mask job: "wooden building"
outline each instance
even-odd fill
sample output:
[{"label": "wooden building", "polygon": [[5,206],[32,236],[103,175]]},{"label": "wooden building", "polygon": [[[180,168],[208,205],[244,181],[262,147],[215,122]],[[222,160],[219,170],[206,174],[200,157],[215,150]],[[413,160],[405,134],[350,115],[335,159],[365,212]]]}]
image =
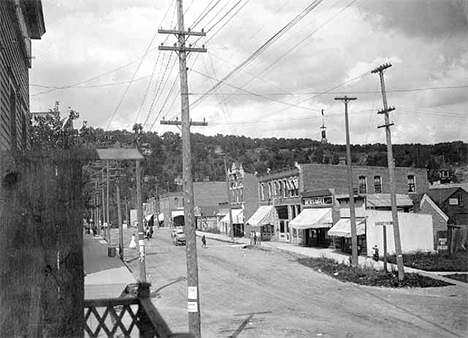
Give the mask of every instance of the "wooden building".
[{"label": "wooden building", "polygon": [[1,0],[0,5],[0,151],[8,151],[12,153],[27,149],[29,145],[29,129],[30,121],[29,114],[30,110],[29,101],[29,69],[32,65],[32,39],[40,39],[45,32],[45,26],[41,0]]}]

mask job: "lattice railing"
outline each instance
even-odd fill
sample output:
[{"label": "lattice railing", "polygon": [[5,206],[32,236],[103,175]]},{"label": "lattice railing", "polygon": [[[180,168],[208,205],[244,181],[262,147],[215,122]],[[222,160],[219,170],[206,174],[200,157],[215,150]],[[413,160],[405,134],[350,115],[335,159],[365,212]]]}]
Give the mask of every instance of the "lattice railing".
[{"label": "lattice railing", "polygon": [[134,297],[111,299],[96,299],[84,301],[84,325],[85,337],[95,338],[100,337],[141,337],[143,338],[156,337],[188,338],[193,336],[186,333],[180,333],[176,334],[172,333],[162,317],[152,303],[149,297],[149,284],[140,283],[138,290],[138,297]]}]

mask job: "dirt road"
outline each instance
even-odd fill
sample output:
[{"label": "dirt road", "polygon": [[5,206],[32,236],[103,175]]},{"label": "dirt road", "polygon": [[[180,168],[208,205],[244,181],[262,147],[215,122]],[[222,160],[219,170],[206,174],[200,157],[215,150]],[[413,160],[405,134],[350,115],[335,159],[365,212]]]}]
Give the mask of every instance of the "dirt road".
[{"label": "dirt road", "polygon": [[[202,333],[203,338],[236,337],[240,338],[255,337],[348,337],[466,337],[468,333],[467,326],[468,310],[467,295],[468,289],[455,286],[425,289],[394,289],[366,287],[343,283],[298,264],[293,257],[280,252],[246,249],[241,246],[208,240],[207,249],[198,248]],[[188,331],[186,270],[185,247],[172,245],[169,229],[157,229],[152,240],[147,240],[147,260],[146,264],[148,279],[152,284],[153,302],[174,331]],[[138,259],[128,263],[135,277],[138,278]],[[136,252],[126,251],[128,261],[136,256]],[[127,230],[125,235],[127,246],[133,230]]]}]

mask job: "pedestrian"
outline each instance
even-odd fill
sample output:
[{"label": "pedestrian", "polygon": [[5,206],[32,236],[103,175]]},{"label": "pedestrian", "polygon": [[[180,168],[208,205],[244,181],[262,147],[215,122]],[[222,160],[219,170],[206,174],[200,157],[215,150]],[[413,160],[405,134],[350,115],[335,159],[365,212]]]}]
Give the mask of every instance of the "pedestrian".
[{"label": "pedestrian", "polygon": [[256,231],[256,236],[255,234],[256,240],[256,244],[260,245],[261,243],[261,235],[260,231]]},{"label": "pedestrian", "polygon": [[255,231],[253,233],[253,242],[255,246],[257,243],[257,235]]},{"label": "pedestrian", "polygon": [[202,245],[201,247],[203,248],[207,248],[206,243],[206,238],[204,234],[201,239]]},{"label": "pedestrian", "polygon": [[132,234],[131,243],[130,241],[129,248],[134,249],[136,249],[136,241],[135,234]]},{"label": "pedestrian", "polygon": [[252,229],[250,232],[250,245],[253,245],[254,243],[254,232]]},{"label": "pedestrian", "polygon": [[151,235],[150,236],[150,231],[149,227],[146,227],[146,231],[145,236],[146,239],[150,239]]}]

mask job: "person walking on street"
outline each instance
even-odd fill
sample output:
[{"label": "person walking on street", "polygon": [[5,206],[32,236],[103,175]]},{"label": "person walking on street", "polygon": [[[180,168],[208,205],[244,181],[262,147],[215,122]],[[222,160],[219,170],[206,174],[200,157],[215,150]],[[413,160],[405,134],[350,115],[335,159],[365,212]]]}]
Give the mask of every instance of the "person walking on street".
[{"label": "person walking on street", "polygon": [[255,231],[253,233],[253,244],[256,245],[257,243],[257,235]]},{"label": "person walking on street", "polygon": [[256,244],[260,245],[261,243],[261,235],[260,231],[256,231],[255,238],[256,236]]},{"label": "person walking on street", "polygon": [[204,234],[201,239],[202,244],[202,248],[207,248],[206,243],[206,238]]},{"label": "person walking on street", "polygon": [[135,234],[132,234],[131,243],[130,241],[129,248],[134,249],[136,249],[136,243]]}]

